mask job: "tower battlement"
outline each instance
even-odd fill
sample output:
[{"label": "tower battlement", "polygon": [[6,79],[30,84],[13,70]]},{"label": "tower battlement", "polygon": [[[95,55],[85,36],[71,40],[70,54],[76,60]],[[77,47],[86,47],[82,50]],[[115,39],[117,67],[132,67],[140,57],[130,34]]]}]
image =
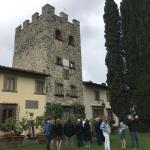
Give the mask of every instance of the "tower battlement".
[{"label": "tower battlement", "polygon": [[72,22],[69,22],[68,19],[68,15],[66,13],[62,12],[61,11],[59,16],[55,14],[55,8],[52,6],[48,4],[46,4],[46,5],[42,7],[42,13],[40,16],[38,12],[37,12],[32,15],[32,18],[31,22],[30,20],[25,20],[23,23],[23,25],[19,25],[16,29],[16,34],[22,31],[27,29],[27,28],[33,24],[34,25],[39,25],[44,21],[46,21],[43,19],[47,18],[45,19],[52,19],[56,21],[58,17],[60,21],[61,19],[61,22],[66,23],[72,24],[72,26],[77,27],[81,26],[80,25],[80,22],[74,19],[73,18]]}]

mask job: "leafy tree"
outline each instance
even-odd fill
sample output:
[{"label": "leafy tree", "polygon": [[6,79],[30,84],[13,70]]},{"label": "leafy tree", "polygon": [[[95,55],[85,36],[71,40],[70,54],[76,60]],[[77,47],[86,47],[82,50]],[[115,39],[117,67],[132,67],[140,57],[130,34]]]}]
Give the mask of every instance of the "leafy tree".
[{"label": "leafy tree", "polygon": [[104,9],[104,13],[105,31],[105,37],[106,41],[105,45],[106,47],[107,53],[105,61],[108,69],[107,78],[107,83],[110,89],[111,105],[114,112],[119,116],[121,115],[121,113],[125,111],[128,106],[128,103],[126,103],[125,80],[125,73],[124,56],[124,52],[122,48],[122,41],[121,22],[119,12],[117,5],[114,1],[115,0],[106,0]]},{"label": "leafy tree", "polygon": [[75,102],[77,103],[73,103],[72,106],[74,115],[76,119],[79,118],[84,118],[85,116],[85,106],[82,104]]},{"label": "leafy tree", "polygon": [[45,115],[46,117],[50,117],[56,120],[57,118],[61,118],[63,115],[63,108],[60,103],[47,103],[45,109]]},{"label": "leafy tree", "polygon": [[149,77],[150,71],[149,63],[150,55],[150,45],[149,41],[150,37],[150,12],[149,8],[150,6],[150,2],[146,0],[137,1],[133,0],[123,0],[121,7],[122,23],[123,27],[124,43],[124,48],[126,53],[127,71],[127,76],[128,84],[130,88],[129,96],[131,103],[132,104],[136,104],[138,113],[139,113],[142,120],[150,124],[150,113],[149,109],[150,105],[150,81]]}]

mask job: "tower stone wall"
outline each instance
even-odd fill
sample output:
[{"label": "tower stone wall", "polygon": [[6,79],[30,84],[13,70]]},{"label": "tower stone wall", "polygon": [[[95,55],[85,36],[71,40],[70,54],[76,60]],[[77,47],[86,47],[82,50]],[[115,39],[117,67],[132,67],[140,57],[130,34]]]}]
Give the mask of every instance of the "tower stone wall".
[{"label": "tower stone wall", "polygon": [[[62,12],[59,16],[55,15],[55,8],[47,4],[42,8],[42,14],[36,13],[32,15],[32,21],[27,20],[23,22],[23,26],[16,27],[14,55],[13,58],[13,67],[21,68],[24,69],[28,69],[36,71],[49,73],[52,76],[47,79],[47,102],[58,102],[64,105],[69,105],[76,101],[83,103],[82,75],[81,55],[80,36],[80,22],[74,19],[72,22],[68,22],[68,15]],[[60,83],[63,85],[64,95],[60,96],[56,95],[56,83]],[[76,87],[76,96],[70,96],[70,87],[72,86]],[[69,79],[64,78],[64,73],[65,69],[69,74]],[[61,59],[61,64],[58,65],[58,58]],[[59,39],[56,36],[58,33]],[[57,33],[55,32],[60,31]]]}]

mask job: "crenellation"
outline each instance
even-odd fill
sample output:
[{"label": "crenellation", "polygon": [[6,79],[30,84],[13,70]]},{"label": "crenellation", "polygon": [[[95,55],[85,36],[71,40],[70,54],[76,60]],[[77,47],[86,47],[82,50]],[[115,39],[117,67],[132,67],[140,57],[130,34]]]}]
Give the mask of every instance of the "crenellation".
[{"label": "crenellation", "polygon": [[68,15],[63,12],[62,13],[61,11],[60,16],[64,22],[65,21],[68,22]]},{"label": "crenellation", "polygon": [[80,22],[78,20],[74,19],[73,18],[72,23],[76,26],[80,26]]},{"label": "crenellation", "polygon": [[17,33],[21,32],[22,28],[22,25],[19,25],[16,29],[16,33]]},{"label": "crenellation", "polygon": [[55,12],[55,8],[52,6],[48,4],[46,4],[46,5],[42,7],[42,14],[43,16],[47,16],[48,15],[53,16]]},{"label": "crenellation", "polygon": [[32,17],[32,23],[37,23],[39,19],[39,13],[37,12],[33,14]]},{"label": "crenellation", "polygon": [[30,21],[29,20],[25,20],[23,23],[23,29],[28,27],[30,23]]}]

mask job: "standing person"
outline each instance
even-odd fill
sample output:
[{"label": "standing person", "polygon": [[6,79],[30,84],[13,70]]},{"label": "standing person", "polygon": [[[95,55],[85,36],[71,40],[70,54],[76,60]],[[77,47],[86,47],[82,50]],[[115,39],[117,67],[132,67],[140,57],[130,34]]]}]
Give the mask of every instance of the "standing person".
[{"label": "standing person", "polygon": [[105,143],[104,144],[105,150],[110,150],[110,138],[111,128],[106,117],[104,115],[103,120],[103,121],[100,127],[101,131],[102,130],[104,138],[105,138]]},{"label": "standing person", "polygon": [[126,148],[126,141],[125,134],[126,126],[123,121],[124,120],[120,120],[119,125],[119,132],[120,140],[122,148]]},{"label": "standing person", "polygon": [[44,126],[44,132],[47,138],[47,150],[50,150],[50,146],[52,133],[52,126],[50,120],[50,118],[47,118],[45,123]]},{"label": "standing person", "polygon": [[73,149],[73,141],[72,137],[74,134],[74,126],[71,120],[72,119],[68,119],[64,125],[64,134],[66,137],[66,143],[68,147],[68,149],[71,149],[69,150]]},{"label": "standing person", "polygon": [[54,148],[56,137],[56,124],[54,119],[52,119],[51,122],[52,126],[52,130],[51,143],[51,148],[53,146]]},{"label": "standing person", "polygon": [[96,135],[97,145],[101,145],[104,141],[104,137],[101,129],[100,128],[102,121],[101,122],[100,118],[96,118],[95,129]]},{"label": "standing person", "polygon": [[76,131],[77,145],[79,147],[81,147],[83,145],[82,141],[83,143],[82,138],[83,128],[82,123],[80,119],[77,119],[76,127]]},{"label": "standing person", "polygon": [[60,150],[62,145],[63,135],[63,130],[62,121],[59,119],[57,119],[56,122],[56,126],[55,130],[56,134],[56,144],[57,150]]},{"label": "standing person", "polygon": [[133,115],[128,115],[128,122],[127,123],[129,130],[132,142],[132,145],[134,149],[138,149],[139,147],[138,139],[137,132],[137,124],[139,119],[138,115],[132,116]]},{"label": "standing person", "polygon": [[86,120],[84,126],[84,138],[86,145],[85,146],[86,148],[90,148],[91,136],[91,127],[89,121],[90,120]]}]

